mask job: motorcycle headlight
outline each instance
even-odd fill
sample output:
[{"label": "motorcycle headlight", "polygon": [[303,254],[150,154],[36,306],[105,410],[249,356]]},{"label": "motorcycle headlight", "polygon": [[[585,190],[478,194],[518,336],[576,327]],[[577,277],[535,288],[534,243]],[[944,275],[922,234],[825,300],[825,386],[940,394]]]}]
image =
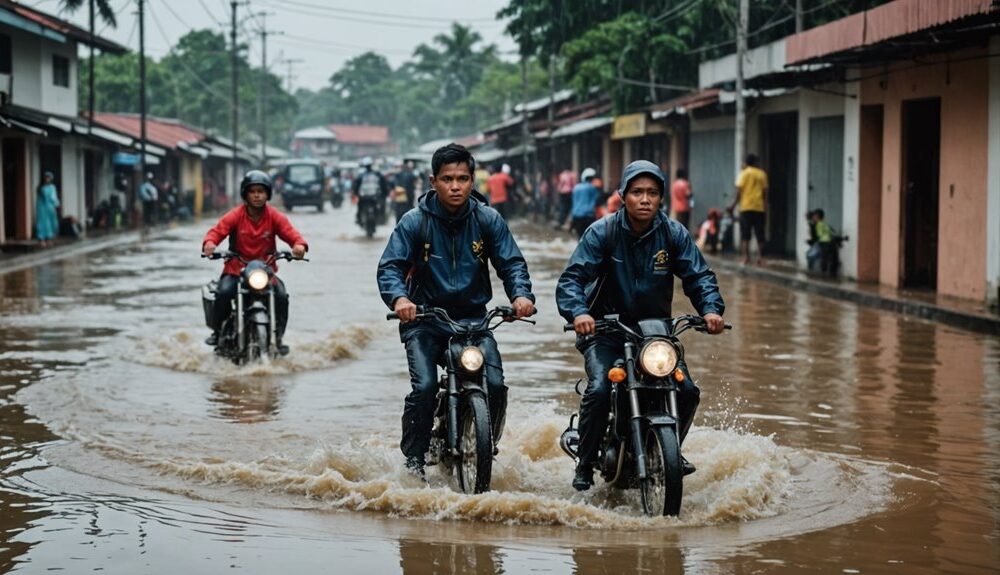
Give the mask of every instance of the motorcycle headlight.
[{"label": "motorcycle headlight", "polygon": [[262,291],[268,286],[269,280],[269,275],[265,270],[261,269],[251,271],[247,278],[248,285],[253,289],[257,291]]},{"label": "motorcycle headlight", "polygon": [[481,369],[484,363],[484,357],[480,349],[471,346],[463,349],[460,355],[460,364],[465,370],[471,373],[476,373]]},{"label": "motorcycle headlight", "polygon": [[640,352],[639,357],[639,364],[643,371],[653,377],[660,378],[666,377],[676,368],[678,361],[678,357],[676,348],[668,342],[660,340],[656,340],[645,345]]}]

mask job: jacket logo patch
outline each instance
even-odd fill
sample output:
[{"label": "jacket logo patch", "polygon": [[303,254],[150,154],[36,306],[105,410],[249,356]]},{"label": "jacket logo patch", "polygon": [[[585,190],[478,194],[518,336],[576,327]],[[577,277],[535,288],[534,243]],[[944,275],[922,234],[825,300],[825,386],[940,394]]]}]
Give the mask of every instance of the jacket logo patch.
[{"label": "jacket logo patch", "polygon": [[660,250],[654,255],[653,259],[653,263],[654,271],[659,272],[663,271],[667,271],[668,257],[666,250]]},{"label": "jacket logo patch", "polygon": [[483,254],[484,248],[484,241],[480,239],[480,240],[473,241],[471,245],[473,254],[478,258]]}]

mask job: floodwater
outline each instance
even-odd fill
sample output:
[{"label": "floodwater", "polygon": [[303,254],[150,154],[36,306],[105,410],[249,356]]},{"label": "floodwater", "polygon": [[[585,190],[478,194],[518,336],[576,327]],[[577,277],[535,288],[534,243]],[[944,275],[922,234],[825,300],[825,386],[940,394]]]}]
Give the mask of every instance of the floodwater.
[{"label": "floodwater", "polygon": [[699,470],[687,479],[681,518],[643,518],[637,494],[598,488],[581,495],[570,488],[573,465],[556,443],[578,401],[572,388],[583,367],[554,309],[554,281],[574,243],[558,233],[523,224],[516,227],[539,297],[539,325],[509,324],[498,332],[511,399],[507,430],[494,466],[493,492],[472,497],[457,493],[450,477],[430,468],[427,486],[404,473],[398,447],[401,401],[408,388],[404,353],[375,288],[375,266],[388,230],[367,242],[347,210],[291,216],[312,243],[311,262],[283,263],[281,273],[292,295],[289,358],[261,367],[240,369],[214,358],[206,345],[199,289],[221,266],[197,258],[203,224],[168,230],[143,243],[0,276],[0,570],[17,572],[186,573],[523,573],[997,573],[1000,555],[1000,342],[995,339],[727,275],[719,277],[734,330],[716,338],[694,333],[685,339],[689,363],[702,391],[702,406],[684,451]]}]

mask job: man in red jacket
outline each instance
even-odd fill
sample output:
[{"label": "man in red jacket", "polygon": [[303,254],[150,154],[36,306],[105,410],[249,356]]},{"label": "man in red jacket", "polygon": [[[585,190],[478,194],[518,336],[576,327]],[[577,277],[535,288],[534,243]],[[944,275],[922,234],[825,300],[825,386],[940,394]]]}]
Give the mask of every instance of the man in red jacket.
[{"label": "man in red jacket", "polygon": [[[203,243],[203,254],[211,255],[223,239],[229,238],[229,250],[239,253],[245,260],[266,259],[277,250],[276,236],[291,246],[294,258],[302,258],[308,250],[307,242],[289,221],[285,215],[266,203],[271,199],[273,185],[269,176],[262,171],[253,170],[246,173],[240,184],[240,193],[244,203],[227,212],[206,234]],[[230,259],[226,263],[216,291],[216,301],[214,306],[213,333],[206,340],[206,345],[215,346],[218,342],[219,330],[229,313],[232,299],[236,296],[243,263],[237,259]],[[277,328],[277,347],[281,354],[288,354],[288,348],[281,343],[288,317],[288,296],[282,281],[275,276],[275,296]],[[277,262],[270,264],[277,273]]]}]

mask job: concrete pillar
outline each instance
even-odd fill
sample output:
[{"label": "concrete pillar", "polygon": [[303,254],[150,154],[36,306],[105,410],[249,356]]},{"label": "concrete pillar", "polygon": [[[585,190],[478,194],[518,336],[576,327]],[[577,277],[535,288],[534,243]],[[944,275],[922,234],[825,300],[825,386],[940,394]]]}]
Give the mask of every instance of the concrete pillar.
[{"label": "concrete pillar", "polygon": [[579,138],[574,138],[571,144],[571,160],[572,170],[578,177],[581,170],[581,155]]},{"label": "concrete pillar", "polygon": [[[1000,59],[991,57],[988,61],[989,73],[989,86],[988,105],[989,109],[988,132],[988,167],[987,200],[986,300],[995,304],[1000,304]],[[990,42],[990,53],[996,53],[1000,48],[1000,36],[993,36]]]},{"label": "concrete pillar", "polygon": [[[797,182],[796,204],[801,212],[812,208],[808,203],[809,165],[809,120],[812,115],[812,100],[807,90],[799,90],[798,125]],[[795,234],[796,256],[797,264],[802,267],[807,266],[806,253],[809,247],[806,243],[809,233],[808,226],[803,217],[796,217],[796,230]]]},{"label": "concrete pillar", "polygon": [[[844,97],[844,165],[841,233],[849,236],[850,240],[840,252],[842,276],[853,279],[858,279],[858,247],[860,211],[859,187],[860,145],[860,121],[861,111],[859,82],[850,82],[843,86],[845,93],[854,97]],[[857,77],[858,71],[852,70],[849,77]]]}]

